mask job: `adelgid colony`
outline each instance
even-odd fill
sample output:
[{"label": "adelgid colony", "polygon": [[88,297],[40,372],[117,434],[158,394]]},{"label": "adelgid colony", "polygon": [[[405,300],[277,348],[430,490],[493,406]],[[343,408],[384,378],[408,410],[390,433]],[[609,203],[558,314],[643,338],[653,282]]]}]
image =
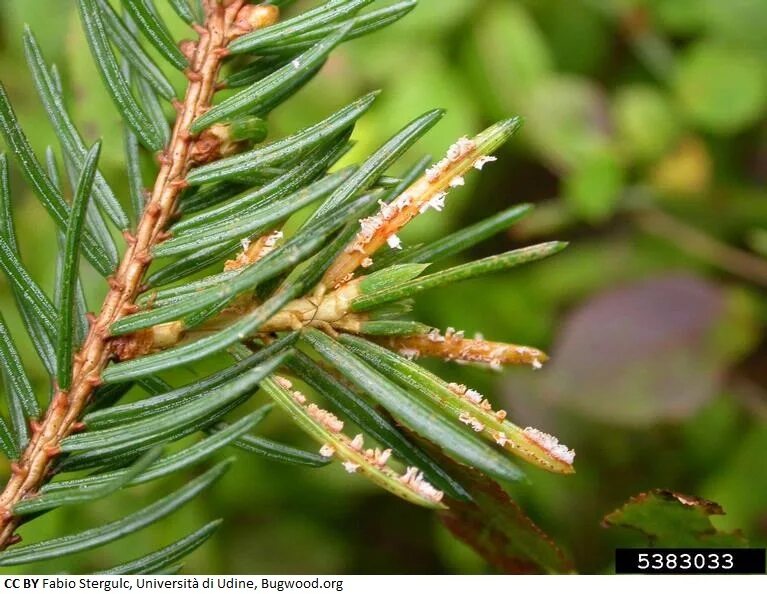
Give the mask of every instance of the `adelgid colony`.
[{"label": "adelgid colony", "polygon": [[[412,120],[362,161],[339,166],[352,144],[355,125],[377,99],[378,91],[366,94],[314,124],[275,139],[269,131],[269,114],[314,78],[337,45],[388,26],[415,8],[412,0],[371,7],[373,0],[333,0],[280,22],[281,1],[260,5],[239,0],[175,0],[170,3],[195,38],[177,43],[149,0],[122,0],[122,14],[104,0],[76,0],[83,31],[102,80],[124,124],[126,197],[120,196],[99,170],[101,142],[89,146],[65,107],[67,93],[55,65],[48,64],[31,29],[24,32],[25,55],[34,84],[60,143],[40,160],[27,139],[4,88],[0,87],[0,127],[7,151],[62,234],[57,294],[49,297],[24,267],[15,233],[8,157],[0,155],[0,261],[26,330],[50,379],[49,394],[35,393],[6,322],[0,319],[0,349],[9,418],[0,418],[0,445],[12,469],[0,499],[0,566],[44,561],[101,546],[164,518],[218,481],[233,461],[227,458],[168,494],[108,523],[39,542],[18,544],[20,527],[49,510],[88,502],[189,468],[230,446],[279,461],[317,468],[334,462],[413,504],[442,509],[474,499],[463,473],[468,468],[502,482],[523,478],[517,459],[559,473],[571,473],[574,453],[541,430],[518,427],[476,390],[438,377],[415,361],[429,357],[496,368],[515,363],[540,368],[547,356],[537,349],[432,328],[408,316],[413,299],[439,299],[438,287],[542,259],[564,248],[561,242],[545,243],[446,268],[438,263],[513,225],[532,207],[521,204],[424,246],[404,246],[398,234],[413,218],[444,209],[448,192],[464,185],[464,177],[496,160],[494,153],[521,125],[518,117],[504,120],[473,137],[460,138],[436,164],[424,158],[397,177],[397,162],[444,114],[434,109]],[[177,570],[180,560],[210,537],[221,522],[214,521],[157,550],[120,563],[107,571],[130,573]],[[313,452],[252,434],[274,405],[288,415],[318,444]],[[170,385],[164,373],[210,356],[218,356],[219,370],[184,385]],[[85,303],[79,277],[81,258],[103,277],[106,296],[100,308]],[[247,405],[258,390],[272,402],[254,410]],[[171,84],[166,69],[184,73],[184,89]],[[164,102],[176,110],[172,123],[165,118]],[[146,176],[147,156],[155,157],[150,181]],[[114,242],[111,229],[122,232],[123,246]],[[308,208],[312,214],[299,221],[293,215]]]}]

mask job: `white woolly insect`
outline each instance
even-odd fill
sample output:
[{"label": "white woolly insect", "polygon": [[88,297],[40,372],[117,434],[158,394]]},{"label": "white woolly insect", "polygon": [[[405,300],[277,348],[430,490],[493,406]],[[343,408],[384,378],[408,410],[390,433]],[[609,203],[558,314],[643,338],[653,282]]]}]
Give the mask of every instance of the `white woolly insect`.
[{"label": "white woolly insect", "polygon": [[475,432],[481,432],[485,428],[484,424],[470,414],[466,412],[461,412],[459,416],[459,421],[467,425],[472,427]]},{"label": "white woolly insect", "polygon": [[282,239],[284,235],[282,231],[276,230],[271,233],[264,239],[262,248],[259,252],[258,257],[260,259],[267,255],[275,249],[276,245],[280,239]]},{"label": "white woolly insect", "polygon": [[335,454],[335,450],[336,451],[334,447],[328,444],[324,444],[320,449],[319,452],[321,456],[326,457],[331,457]]},{"label": "white woolly insect", "polygon": [[453,162],[457,161],[475,148],[475,143],[465,136],[454,143],[447,151],[447,159]]},{"label": "white woolly insect", "polygon": [[459,160],[475,148],[475,143],[466,137],[462,137],[448,149],[446,157],[438,162],[428,169],[425,174],[426,178],[429,183],[435,183],[445,172],[449,168],[451,164]]},{"label": "white woolly insect", "polygon": [[425,480],[421,471],[416,467],[408,467],[405,473],[398,479],[414,491],[428,499],[437,502],[441,501],[443,497],[443,492],[438,490]]},{"label": "white woolly insect", "polygon": [[420,351],[417,349],[407,348],[403,348],[398,351],[401,355],[409,360],[412,360],[416,358],[420,355]]},{"label": "white woolly insect", "polygon": [[[378,213],[372,216],[359,220],[361,227],[353,244],[352,243],[345,251],[350,252],[358,251],[365,254],[364,247],[373,239],[382,227],[388,222],[395,218],[401,211],[409,206],[413,199],[411,196],[405,193],[392,203],[388,204],[379,200],[380,209]],[[387,241],[391,247],[393,247],[389,238]]]},{"label": "white woolly insect", "polygon": [[501,446],[505,446],[505,444],[509,441],[505,433],[503,432],[497,432],[494,436],[494,438],[497,444]]},{"label": "white woolly insect", "polygon": [[460,396],[464,395],[467,391],[467,387],[463,384],[459,384],[454,382],[450,382],[447,387],[453,392]]},{"label": "white woolly insect", "polygon": [[432,342],[438,343],[446,341],[437,328],[433,328],[427,335],[427,339]]},{"label": "white woolly insect", "polygon": [[446,192],[439,192],[430,199],[419,207],[419,212],[422,214],[430,208],[436,210],[434,211],[440,212],[444,209],[445,205]]},{"label": "white woolly insect", "polygon": [[381,215],[377,213],[377,215],[358,220],[360,224],[360,229],[353,244],[347,247],[347,252],[351,252],[358,251],[364,254],[364,246],[370,242],[380,228],[384,225],[385,221]]},{"label": "white woolly insect", "polygon": [[385,202],[379,200],[378,202],[380,209],[378,214],[386,220],[391,220],[397,213],[399,209],[396,204],[389,204]]},{"label": "white woolly insect", "polygon": [[447,155],[448,160],[452,161],[456,161],[460,158],[461,154],[461,150],[458,142],[450,146],[448,150]]},{"label": "white woolly insect", "polygon": [[460,340],[464,338],[465,332],[462,330],[457,330],[452,327],[448,327],[445,332],[445,339],[458,339]]},{"label": "white woolly insect", "polygon": [[339,420],[339,419],[330,413],[328,415],[325,419],[324,424],[332,431],[338,433],[342,431],[344,426],[344,422]]},{"label": "white woolly insect", "polygon": [[474,162],[473,167],[476,169],[481,171],[486,164],[497,161],[497,158],[493,156],[481,156]]},{"label": "white woolly insect", "polygon": [[468,153],[476,148],[475,143],[471,140],[465,137],[463,137],[458,141],[461,146],[462,150],[462,156]]},{"label": "white woolly insect", "polygon": [[444,170],[446,163],[441,161],[426,170],[425,175],[427,180],[431,183],[436,182],[442,174]]},{"label": "white woolly insect", "polygon": [[243,250],[247,250],[251,244],[251,240],[248,238],[242,238],[240,241],[241,246]]},{"label": "white woolly insect", "polygon": [[400,211],[410,206],[414,200],[413,196],[407,193],[405,193],[396,199],[397,200],[393,203]]},{"label": "white woolly insect", "polygon": [[300,404],[303,405],[305,404],[307,400],[305,396],[299,391],[294,391],[292,396],[293,396],[294,401],[295,401]]},{"label": "white woolly insect", "polygon": [[526,427],[523,432],[526,437],[546,450],[555,458],[568,464],[572,464],[575,457],[575,452],[559,442],[557,438],[547,433],[532,427]]},{"label": "white woolly insect", "polygon": [[402,243],[400,239],[396,234],[393,234],[388,237],[386,241],[390,248],[395,249],[402,249]]},{"label": "white woolly insect", "polygon": [[364,437],[361,433],[356,435],[352,441],[350,442],[350,446],[357,451],[361,451],[364,445]]},{"label": "white woolly insect", "polygon": [[276,376],[276,381],[282,388],[290,390],[294,385],[288,379],[281,376]]},{"label": "white woolly insect", "polygon": [[422,478],[420,474],[415,485],[417,492],[428,499],[436,502],[440,502],[443,499],[444,493],[433,486]]},{"label": "white woolly insect", "polygon": [[342,464],[344,468],[347,472],[351,474],[356,473],[360,466],[359,464],[354,463],[350,461],[344,461]]},{"label": "white woolly insect", "polygon": [[361,264],[362,268],[368,268],[372,266],[373,264],[373,259],[369,257],[367,257],[362,260]]},{"label": "white woolly insect", "polygon": [[323,409],[312,403],[306,409],[310,416],[315,420],[323,425],[332,432],[338,433],[342,431],[345,423],[339,419],[333,414]]},{"label": "white woolly insect", "polygon": [[534,358],[532,361],[531,366],[532,364],[533,369],[537,370],[542,368],[544,366],[538,358]]},{"label": "white woolly insect", "polygon": [[380,226],[381,222],[379,218],[374,216],[359,220],[361,228],[359,235],[364,238],[368,239],[374,235],[377,230]]},{"label": "white woolly insect", "polygon": [[452,188],[456,188],[465,185],[465,181],[463,177],[461,176],[456,176],[449,182],[449,186]]},{"label": "white woolly insect", "polygon": [[376,447],[374,461],[376,465],[381,466],[385,466],[392,454],[392,449],[386,449],[381,451]]},{"label": "white woolly insect", "polygon": [[471,401],[476,404],[478,404],[483,400],[483,395],[477,391],[473,389],[467,389],[464,395]]}]

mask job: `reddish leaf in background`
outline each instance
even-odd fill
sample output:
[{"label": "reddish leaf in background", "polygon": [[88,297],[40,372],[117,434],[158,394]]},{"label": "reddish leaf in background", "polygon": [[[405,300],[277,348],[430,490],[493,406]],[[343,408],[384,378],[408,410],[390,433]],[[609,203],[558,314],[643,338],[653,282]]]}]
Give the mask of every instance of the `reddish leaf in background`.
[{"label": "reddish leaf in background", "polygon": [[717,393],[730,358],[715,339],[726,312],[724,291],[712,283],[689,275],[674,275],[650,279],[598,295],[573,312],[565,323],[552,351],[551,362],[544,373],[542,390],[545,397],[588,417],[613,424],[640,425],[666,420],[677,420],[690,416]]},{"label": "reddish leaf in background", "polygon": [[[546,533],[537,526],[498,484],[473,470],[440,456],[440,462],[471,494],[473,501],[467,502],[452,500],[447,502],[449,509],[439,513],[441,521],[456,536],[470,546],[488,562],[502,572],[510,574],[558,574],[575,572],[572,562]],[[438,454],[432,450],[433,456]]]}]

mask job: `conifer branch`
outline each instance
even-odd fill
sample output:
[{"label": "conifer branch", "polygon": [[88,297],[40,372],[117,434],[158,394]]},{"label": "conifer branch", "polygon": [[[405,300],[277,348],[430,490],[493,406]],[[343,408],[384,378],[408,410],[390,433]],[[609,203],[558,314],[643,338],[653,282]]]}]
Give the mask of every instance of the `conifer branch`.
[{"label": "conifer branch", "polygon": [[185,178],[192,166],[207,162],[221,156],[219,142],[213,131],[194,136],[189,131],[193,121],[210,109],[222,60],[227,54],[227,46],[234,38],[275,22],[279,11],[276,7],[249,5],[243,0],[205,0],[205,19],[203,24],[195,27],[200,36],[196,43],[184,42],[182,46],[190,62],[185,72],[188,82],[184,100],[176,103],[177,115],[170,143],[159,156],[161,167],[135,233],[125,233],[127,248],[117,269],[109,279],[109,291],[98,314],[94,316],[87,337],[74,358],[70,389],[57,388],[49,406],[42,418],[31,422],[32,435],[29,443],[17,461],[12,464],[12,474],[0,498],[0,551],[20,539],[15,532],[21,520],[12,513],[14,505],[35,495],[49,477],[52,463],[59,454],[61,441],[80,427],[79,420],[95,389],[101,382],[101,372],[113,356],[116,342],[109,337],[109,328],[114,322],[136,309],[135,301],[141,290],[142,279],[151,261],[151,249],[167,237],[167,228],[175,213],[179,196],[186,184]]},{"label": "conifer branch", "polygon": [[[0,155],[0,267],[11,285],[35,347],[54,381],[52,402],[42,414],[14,343],[0,318],[0,369],[8,394],[10,424],[0,416],[0,449],[12,462],[10,479],[0,497],[0,551],[17,541],[16,528],[41,510],[87,502],[182,469],[229,445],[276,461],[314,467],[334,462],[409,502],[437,509],[471,497],[465,486],[442,467],[429,447],[503,482],[525,477],[515,458],[562,475],[572,473],[574,452],[543,431],[517,426],[477,391],[438,377],[411,360],[421,355],[498,367],[508,364],[542,365],[547,356],[537,349],[464,336],[404,318],[420,293],[542,259],[563,249],[564,242],[546,242],[445,268],[435,263],[502,231],[531,207],[518,206],[423,246],[402,246],[397,234],[426,211],[441,211],[449,191],[464,185],[464,176],[497,159],[493,154],[519,128],[520,118],[503,119],[472,138],[462,136],[435,164],[426,156],[396,178],[389,174],[396,163],[445,113],[431,109],[407,123],[361,162],[336,168],[353,143],[354,127],[379,94],[372,91],[315,123],[274,140],[267,131],[268,114],[312,79],[338,44],[388,25],[411,10],[414,0],[360,13],[372,0],[332,0],[276,25],[282,3],[251,3],[244,0],[198,0],[200,12],[181,0],[172,6],[200,37],[176,43],[151,0],[123,0],[127,13],[121,18],[106,0],[77,0],[84,33],[102,80],[124,122],[126,167],[133,212],[126,214],[97,169],[100,142],[89,151],[66,111],[57,70],[48,66],[30,29],[25,34],[26,55],[37,89],[57,133],[74,198],[70,207],[62,196],[53,149],[47,151],[47,172],[38,160],[5,94],[0,87],[0,132],[36,194],[65,234],[57,299],[50,300],[27,271],[18,255],[11,216],[7,161]],[[99,546],[165,517],[219,478],[231,461],[222,462],[182,488],[132,514],[99,527],[1,552],[0,566],[49,559]],[[259,387],[321,447],[319,455],[249,433],[272,407],[268,405],[230,425],[221,419],[250,400]],[[213,523],[175,543],[112,569],[135,571],[165,569],[206,540],[217,524]],[[81,252],[109,282],[102,309],[86,318],[77,266]],[[159,373],[228,352],[232,364],[183,386],[169,385]],[[176,115],[171,129],[159,100],[173,98],[173,88],[143,46],[141,39],[187,77],[184,101],[173,100]],[[158,155],[158,171],[151,189],[144,193],[138,146]],[[121,230],[137,218],[136,230],[124,231],[126,246],[121,262],[98,208]],[[166,456],[157,448],[199,432],[208,436]],[[289,222],[300,210],[317,202],[312,213],[295,232]],[[199,279],[191,276],[218,262],[224,270]],[[147,275],[151,261],[175,255],[171,262]],[[120,403],[135,384],[146,396]],[[225,87],[235,92],[214,104],[214,94]],[[218,76],[229,54],[245,54],[225,64],[229,75]],[[345,418],[360,432],[343,434]],[[312,391],[293,389],[286,375]],[[96,472],[72,478],[67,473],[88,469]]]}]

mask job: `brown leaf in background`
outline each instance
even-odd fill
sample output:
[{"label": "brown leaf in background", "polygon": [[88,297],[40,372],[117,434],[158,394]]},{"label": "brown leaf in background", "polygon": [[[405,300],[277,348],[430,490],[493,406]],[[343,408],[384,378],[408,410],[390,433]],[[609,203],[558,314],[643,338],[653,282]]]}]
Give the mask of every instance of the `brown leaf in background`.
[{"label": "brown leaf in background", "polygon": [[456,536],[470,546],[488,562],[505,574],[553,574],[572,573],[574,569],[571,561],[545,532],[537,526],[498,484],[473,470],[440,457],[440,463],[466,488],[473,498],[473,502],[447,501],[449,509],[439,514],[441,521]]}]

